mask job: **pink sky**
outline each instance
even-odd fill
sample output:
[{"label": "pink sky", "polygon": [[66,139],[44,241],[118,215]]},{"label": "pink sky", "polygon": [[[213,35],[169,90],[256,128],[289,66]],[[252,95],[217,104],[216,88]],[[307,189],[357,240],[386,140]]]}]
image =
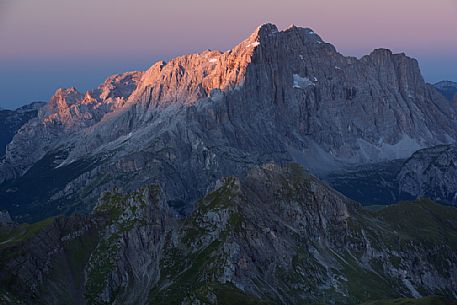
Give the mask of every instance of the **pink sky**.
[{"label": "pink sky", "polygon": [[173,52],[183,52],[208,48],[228,48],[249,34],[257,25],[267,22],[274,22],[281,28],[294,24],[313,28],[328,41],[334,43],[340,50],[360,52],[381,46],[401,50],[448,52],[457,51],[457,1],[453,0],[301,0],[231,0],[218,1],[202,0],[168,0],[164,1],[134,0],[125,1],[113,0],[83,0],[73,1],[51,0],[0,0],[4,2],[0,22],[0,57],[5,58],[43,58],[72,55],[84,56],[156,53],[163,55]]},{"label": "pink sky", "polygon": [[[63,62],[73,61],[79,65],[86,63],[87,69],[98,60],[133,63],[132,58],[138,59],[131,68],[147,66],[156,60],[205,49],[228,49],[246,37],[259,25],[266,22],[274,22],[280,29],[292,24],[312,28],[327,41],[333,43],[342,54],[359,56],[379,47],[390,48],[398,52],[403,51],[420,60],[426,78],[432,81],[444,78],[457,78],[457,0],[451,0],[259,0],[163,0],[82,0],[74,1],[52,0],[0,0],[0,65],[7,67],[0,72],[0,81],[4,80],[8,69],[21,68],[21,65],[59,65]],[[74,84],[78,85],[79,80],[75,77]]]}]

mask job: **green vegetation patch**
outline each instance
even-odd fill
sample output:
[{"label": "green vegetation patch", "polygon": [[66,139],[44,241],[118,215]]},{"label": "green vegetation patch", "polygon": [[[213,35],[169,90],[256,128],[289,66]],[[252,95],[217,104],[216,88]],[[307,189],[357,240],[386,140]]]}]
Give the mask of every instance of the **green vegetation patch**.
[{"label": "green vegetation patch", "polygon": [[[99,205],[95,208],[94,212],[107,220],[105,226],[109,229],[104,232],[100,238],[98,244],[90,258],[85,289],[85,294],[90,304],[102,304],[98,299],[99,295],[107,285],[108,276],[112,272],[121,246],[122,236],[133,229],[137,225],[146,225],[146,220],[144,210],[147,206],[147,202],[144,197],[146,193],[150,196],[152,200],[156,200],[160,190],[158,186],[149,186],[147,192],[145,187],[128,195],[123,194],[116,191],[105,193],[102,197]],[[84,259],[84,257],[74,257],[77,259]]]},{"label": "green vegetation patch", "polygon": [[8,247],[14,246],[29,239],[34,236],[35,236],[54,221],[55,217],[51,217],[41,221],[31,224],[23,223],[25,224],[16,225],[0,226],[0,250]]},{"label": "green vegetation patch", "polygon": [[457,208],[436,203],[427,199],[422,199],[412,202],[404,202],[389,206],[382,210],[374,214],[381,217],[384,221],[392,226],[398,234],[399,240],[408,241],[415,241],[434,246],[439,245],[447,245],[453,249],[457,249]]},{"label": "green vegetation patch", "polygon": [[434,296],[430,296],[416,299],[406,298],[395,299],[387,300],[373,301],[361,304],[362,305],[457,305],[457,301],[452,301],[442,297]]},{"label": "green vegetation patch", "polygon": [[[397,295],[393,288],[393,284],[383,277],[371,271],[364,268],[350,255],[344,255],[344,259],[339,259],[343,268],[341,271],[343,275],[347,279],[346,286],[348,293],[350,302],[356,304],[363,301],[381,299],[387,297],[393,297]],[[376,268],[376,262],[372,262],[374,268]]]},{"label": "green vegetation patch", "polygon": [[[240,226],[243,220],[242,216],[238,211],[236,205],[233,200],[236,196],[237,186],[236,179],[228,177],[220,188],[210,194],[204,199],[198,203],[195,211],[184,223],[184,229],[181,237],[184,247],[171,247],[165,251],[166,255],[161,264],[161,278],[159,284],[150,292],[150,304],[179,304],[184,300],[192,300],[196,299],[208,304],[208,296],[216,294],[215,285],[217,278],[223,271],[224,260],[222,256],[222,247],[230,233]],[[203,241],[214,228],[207,228],[209,224],[204,222],[205,217],[212,212],[228,215],[227,223],[219,223],[214,226],[221,226],[219,234],[212,240]],[[229,293],[224,290],[218,290],[224,297]],[[258,304],[256,303],[237,303],[241,304]]]},{"label": "green vegetation patch", "polygon": [[239,305],[241,304],[246,305],[273,305],[274,302],[267,300],[260,299],[254,296],[249,295],[232,285],[226,284],[224,285],[216,286],[213,290],[217,298],[217,305]]},{"label": "green vegetation patch", "polygon": [[217,254],[221,245],[220,241],[215,241],[206,248],[187,257],[174,255],[166,260],[161,277],[161,283],[171,282],[166,288],[161,289],[159,287],[151,291],[150,304],[179,304],[185,299],[197,298],[205,301],[208,294],[207,286],[214,280],[214,274],[218,271],[215,265],[217,258]]}]

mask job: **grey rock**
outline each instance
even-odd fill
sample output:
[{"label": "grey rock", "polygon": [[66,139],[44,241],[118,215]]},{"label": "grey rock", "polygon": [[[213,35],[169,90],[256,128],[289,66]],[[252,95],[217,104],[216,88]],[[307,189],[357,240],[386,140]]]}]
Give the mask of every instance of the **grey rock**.
[{"label": "grey rock", "polygon": [[401,192],[407,193],[417,197],[427,196],[436,200],[446,202],[452,204],[457,204],[457,147],[454,145],[443,145],[427,149],[421,150],[413,154],[405,163],[402,167],[398,177],[399,188]]},{"label": "grey rock", "polygon": [[[439,144],[454,142],[457,136],[455,107],[446,101],[432,86],[425,83],[420,73],[417,60],[381,48],[360,59],[340,55],[333,45],[325,42],[310,29],[293,27],[281,32],[271,23],[258,28],[251,36],[227,52],[210,51],[179,57],[168,62],[158,62],[145,72],[129,73],[112,78],[99,89],[84,95],[72,88],[58,91],[41,114],[22,128],[8,146],[5,160],[0,166],[0,181],[20,177],[45,156],[59,150],[65,150],[68,156],[57,165],[64,168],[76,161],[89,158],[98,159],[95,171],[112,176],[110,182],[131,191],[148,183],[163,183],[168,202],[180,207],[180,212],[187,213],[196,199],[201,197],[220,177],[245,173],[250,166],[272,160],[280,163],[294,161],[319,174],[350,165],[366,164],[408,157],[416,150]],[[64,192],[58,189],[56,198],[65,194],[83,206],[92,204],[102,186],[95,187],[91,196],[84,198],[78,193],[81,185],[95,185],[95,180],[86,180],[83,172],[78,179],[68,182]]]},{"label": "grey rock", "polygon": [[46,104],[43,102],[36,102],[26,105],[15,110],[8,110],[0,108],[0,159],[5,155],[6,145],[11,142],[14,136],[20,128],[30,120],[38,116],[38,110]]},{"label": "grey rock", "polygon": [[[26,172],[32,164],[44,157],[46,153],[62,145],[61,142],[68,142],[68,137],[73,138],[77,132],[88,128],[101,120],[106,114],[122,107],[133,90],[143,72],[127,72],[127,73],[111,76],[99,88],[82,94],[73,87],[68,89],[58,89],[45,107],[41,108],[37,118],[33,119],[19,130],[11,143],[7,146],[4,163],[5,168],[13,168],[16,176],[20,176]],[[3,174],[3,168],[0,164],[0,182],[10,177]]]},{"label": "grey rock", "polygon": [[[418,220],[409,216],[398,219],[398,213],[425,213],[424,218],[432,217],[428,209],[433,208],[437,223],[442,223],[444,217],[449,211],[449,222],[454,224],[455,210],[427,202],[394,206],[375,214],[369,213],[303,171],[297,166],[279,167],[273,164],[251,169],[245,179],[227,178],[223,185],[200,202],[184,224],[184,228],[178,232],[178,243],[168,245],[164,253],[162,277],[158,284],[160,288],[152,298],[152,302],[160,304],[166,300],[176,301],[202,298],[197,293],[206,289],[218,296],[218,288],[232,285],[248,295],[277,304],[296,304],[324,302],[330,304],[358,304],[366,299],[400,295],[418,297],[424,294],[432,294],[442,289],[451,295],[455,294],[457,270],[454,260],[454,242],[442,245],[435,240],[422,239],[421,231],[402,239],[407,230],[416,230],[408,226]],[[427,257],[433,256],[449,265],[444,270]],[[222,221],[208,225],[208,216],[218,213]],[[198,274],[186,274],[187,268],[191,268]],[[424,237],[431,228],[425,225]],[[454,234],[447,231],[446,236]]]},{"label": "grey rock", "polygon": [[457,147],[453,145],[440,145],[420,150],[414,153],[410,158],[368,165],[363,165],[333,172],[322,176],[332,187],[353,199],[366,204],[390,204],[405,200],[411,200],[422,197],[427,197],[440,202],[453,205],[457,205],[457,182],[456,178],[457,158]]},{"label": "grey rock", "polygon": [[9,211],[0,211],[0,225],[8,225],[13,223],[13,222],[9,213],[7,212]]}]

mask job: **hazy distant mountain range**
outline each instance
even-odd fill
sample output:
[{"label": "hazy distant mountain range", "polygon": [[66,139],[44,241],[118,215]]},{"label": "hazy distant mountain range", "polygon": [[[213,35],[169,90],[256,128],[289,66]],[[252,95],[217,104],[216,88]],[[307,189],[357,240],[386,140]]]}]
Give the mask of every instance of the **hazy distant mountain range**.
[{"label": "hazy distant mountain range", "polygon": [[[449,103],[449,83],[428,84],[423,80],[416,60],[381,48],[359,59],[340,55],[333,45],[322,40],[312,29],[293,27],[280,32],[273,24],[265,24],[231,50],[223,52],[209,50],[153,64],[147,71],[136,71],[110,76],[99,88],[83,93],[74,88],[59,89],[45,106],[35,105],[32,112],[5,112],[13,123],[0,134],[8,145],[0,162],[0,202],[16,222],[28,221],[34,224],[11,224],[6,213],[0,231],[0,283],[0,300],[30,304],[300,304],[308,303],[355,304],[378,299],[440,295],[420,302],[448,303],[447,298],[457,298],[457,210],[426,200],[415,200],[423,195],[448,204],[457,204],[457,183],[454,178],[457,165],[457,103]],[[370,212],[317,179],[321,177],[346,196],[366,204],[385,204],[407,199],[412,201]]]},{"label": "hazy distant mountain range", "polygon": [[447,81],[443,81],[439,82],[434,85],[437,90],[441,93],[450,101],[452,101],[457,100],[457,82]]}]

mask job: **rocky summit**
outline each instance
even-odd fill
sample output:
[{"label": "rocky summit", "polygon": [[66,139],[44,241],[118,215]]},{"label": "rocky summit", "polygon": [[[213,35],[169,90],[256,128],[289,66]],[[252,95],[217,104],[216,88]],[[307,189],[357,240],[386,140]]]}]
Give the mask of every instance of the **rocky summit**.
[{"label": "rocky summit", "polygon": [[[234,48],[226,52],[210,51],[179,57],[167,62],[160,61],[144,72],[131,72],[112,76],[97,89],[82,94],[74,88],[58,90],[38,116],[22,126],[7,147],[5,156],[0,163],[1,199],[8,204],[13,216],[30,219],[38,215],[37,207],[46,202],[48,214],[57,214],[75,210],[90,210],[100,193],[116,186],[131,192],[145,184],[162,183],[169,203],[180,213],[187,213],[195,202],[221,177],[242,174],[253,165],[273,161],[281,163],[295,161],[317,175],[348,166],[373,163],[408,157],[418,149],[454,142],[457,136],[455,107],[421,77],[417,61],[402,54],[393,54],[390,50],[379,49],[359,59],[340,55],[334,46],[324,41],[311,29],[295,27],[280,31],[273,24],[265,24]],[[20,196],[37,173],[46,181],[39,189]]]},{"label": "rocky summit", "polygon": [[427,84],[422,77],[417,60],[382,48],[360,58],[344,56],[311,29],[292,26],[280,32],[275,25],[265,24],[232,49],[225,52],[208,50],[153,64],[147,71],[134,71],[111,76],[97,88],[84,93],[72,87],[59,89],[47,103],[13,112],[2,110],[0,137],[6,147],[0,157],[0,304],[76,304],[80,305],[125,304],[233,305],[238,304],[367,304],[456,304],[457,292],[457,209],[443,204],[456,204],[457,124],[457,104],[449,101],[441,86]]}]

